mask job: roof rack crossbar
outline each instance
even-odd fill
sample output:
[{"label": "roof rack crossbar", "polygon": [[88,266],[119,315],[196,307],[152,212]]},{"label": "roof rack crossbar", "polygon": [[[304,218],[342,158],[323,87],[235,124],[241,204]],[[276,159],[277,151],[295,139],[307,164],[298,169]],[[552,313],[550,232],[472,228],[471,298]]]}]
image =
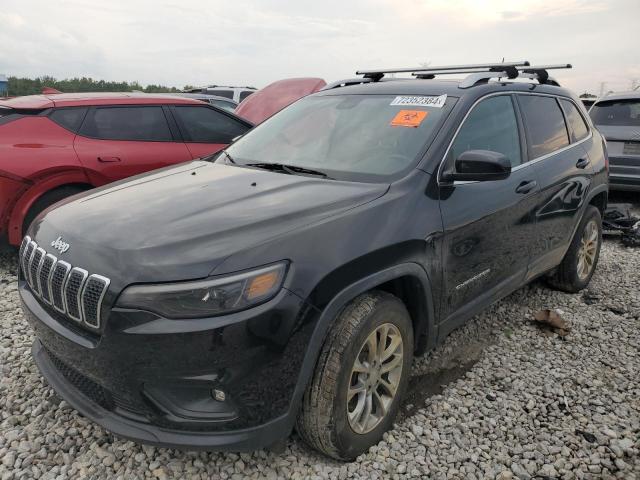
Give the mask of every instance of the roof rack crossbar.
[{"label": "roof rack crossbar", "polygon": [[379,81],[386,73],[405,73],[442,71],[461,70],[486,70],[499,68],[518,67],[525,67],[530,65],[529,61],[508,62],[502,62],[478,64],[455,65],[427,67],[403,68],[382,69],[360,70],[356,71],[356,75],[362,75],[366,78],[370,78],[374,81]]}]

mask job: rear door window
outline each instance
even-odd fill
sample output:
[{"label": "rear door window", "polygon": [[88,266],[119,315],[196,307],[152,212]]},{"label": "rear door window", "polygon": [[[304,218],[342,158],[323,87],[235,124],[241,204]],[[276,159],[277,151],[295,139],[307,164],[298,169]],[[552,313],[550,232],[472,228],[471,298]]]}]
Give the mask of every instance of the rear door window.
[{"label": "rear door window", "polygon": [[89,112],[81,130],[81,134],[93,138],[109,140],[154,141],[173,141],[172,135],[163,110],[161,106],[134,106],[130,107],[98,107]]},{"label": "rear door window", "polygon": [[535,95],[519,95],[519,101],[524,119],[528,137],[531,158],[534,159],[551,153],[569,145],[569,140],[568,133],[563,114],[557,101],[554,97],[550,97]]},{"label": "rear door window", "polygon": [[624,126],[640,126],[640,99],[627,99],[629,100],[602,101],[595,104],[589,112],[593,122],[597,125]]},{"label": "rear door window", "polygon": [[449,159],[453,160],[467,150],[487,150],[501,153],[508,158],[512,166],[516,166],[522,163],[521,146],[516,116],[511,95],[500,95],[484,100],[474,107],[464,122],[453,143],[449,153]]},{"label": "rear door window", "polygon": [[575,142],[583,139],[588,136],[588,128],[582,116],[575,105],[571,101],[562,99],[560,102],[565,113],[566,118],[572,134],[572,140]]},{"label": "rear door window", "polygon": [[250,127],[212,108],[204,106],[175,106],[173,110],[179,122],[183,135],[185,141],[190,142],[204,143],[225,144],[231,143],[234,138],[245,133]]}]

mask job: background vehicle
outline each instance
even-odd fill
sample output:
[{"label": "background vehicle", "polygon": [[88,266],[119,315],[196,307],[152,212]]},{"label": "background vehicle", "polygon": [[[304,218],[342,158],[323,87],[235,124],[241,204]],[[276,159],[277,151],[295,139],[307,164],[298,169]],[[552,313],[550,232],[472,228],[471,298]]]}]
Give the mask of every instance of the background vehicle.
[{"label": "background vehicle", "polygon": [[246,98],[257,91],[257,89],[253,87],[240,87],[228,86],[212,85],[212,86],[194,88],[184,92],[187,93],[199,93],[218,96],[234,100],[236,103],[240,103]]},{"label": "background vehicle", "polygon": [[301,98],[316,92],[326,86],[326,82],[322,79],[318,78],[291,78],[277,81],[270,84],[244,100],[238,107],[235,113],[250,121],[255,125],[259,124],[275,113]]},{"label": "background vehicle", "polygon": [[[38,367],[57,392],[84,415],[120,435],[155,444],[234,450],[260,448],[285,437],[294,427],[315,448],[335,458],[352,459],[378,441],[393,422],[408,382],[413,354],[431,348],[477,312],[538,276],[547,275],[551,284],[570,293],[586,287],[596,269],[601,241],[601,217],[608,195],[604,142],[576,97],[549,78],[546,68],[517,63],[414,69],[418,80],[384,79],[385,71],[366,71],[363,78],[332,85],[285,108],[221,152],[215,162],[194,161],[90,192],[38,217],[21,247],[19,291],[26,317],[36,330],[33,354]],[[461,82],[436,80],[432,77],[457,70],[471,73]],[[522,75],[538,82],[511,82]]]},{"label": "background vehicle", "polygon": [[596,126],[606,139],[610,165],[610,189],[615,190],[625,190],[640,191],[640,91],[634,91],[608,95],[598,100],[592,107],[589,113]]},{"label": "background vehicle", "polygon": [[231,99],[214,95],[210,95],[201,93],[176,93],[174,94],[166,94],[169,95],[174,95],[182,97],[189,98],[202,101],[223,109],[230,112],[234,112],[239,103]]},{"label": "background vehicle", "polygon": [[26,228],[38,213],[57,201],[82,191],[133,175],[215,153],[252,127],[250,123],[222,109],[194,100],[175,96],[128,93],[72,93],[20,97],[0,102],[0,236],[6,234],[10,244],[18,245]]}]

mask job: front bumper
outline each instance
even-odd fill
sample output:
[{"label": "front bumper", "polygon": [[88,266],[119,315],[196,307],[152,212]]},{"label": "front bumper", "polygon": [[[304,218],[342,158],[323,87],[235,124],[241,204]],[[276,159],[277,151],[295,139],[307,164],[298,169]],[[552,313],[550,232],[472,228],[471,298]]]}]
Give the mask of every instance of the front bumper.
[{"label": "front bumper", "polygon": [[[293,399],[312,326],[302,323],[303,302],[295,295],[284,289],[270,302],[246,311],[226,316],[192,320],[167,320],[145,312],[113,309],[103,332],[99,335],[87,332],[58,317],[32,295],[27,284],[21,281],[19,289],[24,311],[37,336],[33,346],[33,356],[42,374],[61,397],[85,416],[116,434],[140,442],[179,448],[243,451],[265,447],[287,436],[292,429],[297,408]],[[223,398],[214,396],[214,391],[223,392]]]}]

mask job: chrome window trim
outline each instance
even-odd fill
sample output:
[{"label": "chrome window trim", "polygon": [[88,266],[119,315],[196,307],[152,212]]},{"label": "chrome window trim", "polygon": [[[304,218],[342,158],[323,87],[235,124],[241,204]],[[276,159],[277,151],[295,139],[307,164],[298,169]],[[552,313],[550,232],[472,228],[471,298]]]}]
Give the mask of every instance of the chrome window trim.
[{"label": "chrome window trim", "polygon": [[[470,114],[479,103],[489,98],[504,95],[529,95],[551,97],[557,100],[560,109],[563,114],[563,118],[566,126],[566,118],[559,102],[560,98],[570,100],[575,106],[575,102],[569,97],[545,93],[514,91],[509,91],[504,91],[491,93],[481,97],[474,102],[469,109],[458,126],[439,164],[437,171],[437,182],[438,186],[442,186],[441,176],[442,170],[449,152],[461,129]],[[585,121],[589,130],[589,134],[584,138],[552,152],[522,163],[511,170],[513,172],[536,163],[582,143],[592,138],[593,132],[590,124]],[[454,186],[466,184],[478,183],[478,181],[455,181],[450,184],[443,184],[446,186]],[[569,132],[567,130],[567,134],[570,140]]]},{"label": "chrome window trim", "polygon": [[39,295],[41,295],[42,290],[40,289],[42,288],[40,284],[40,273],[47,253],[43,248],[39,247],[35,250],[42,252],[42,256],[37,267],[36,268],[36,277],[34,281],[34,291]]},{"label": "chrome window trim", "polygon": [[[58,260],[57,265],[63,266],[66,270],[65,275],[62,281],[61,290],[62,299],[63,307],[62,309],[58,308],[55,304],[52,296],[52,303],[55,309],[63,314],[67,314],[66,309],[66,297],[65,290],[66,284],[70,271],[72,267],[69,263],[62,260]],[[51,287],[52,289],[52,284]]]},{"label": "chrome window trim", "polygon": [[55,268],[57,265],[58,261],[57,257],[49,253],[46,254],[45,259],[48,257],[54,259],[49,273],[46,280],[48,293],[49,293],[49,301],[41,294],[41,298],[49,305],[53,306],[52,289],[52,279]]},{"label": "chrome window trim", "polygon": [[[81,268],[77,267],[73,267],[69,272],[65,280],[63,291],[64,292],[63,297],[66,313],[68,317],[78,322],[83,322],[82,315],[82,308],[80,299],[84,288],[84,284],[88,276],[88,272]],[[70,312],[67,302],[67,294],[68,283],[74,271],[81,273],[83,276],[79,287],[76,296],[76,300],[78,307],[78,317],[73,316]]]},{"label": "chrome window trim", "polygon": [[94,325],[88,322],[86,314],[84,310],[84,302],[81,301],[81,314],[84,320],[85,324],[92,328],[99,329],[101,324],[101,315],[102,303],[108,289],[110,285],[110,279],[101,275],[95,274],[91,274],[86,280],[84,286],[82,290],[82,298],[84,298],[84,291],[89,282],[89,279],[94,278],[101,280],[105,282],[104,286],[97,303],[96,314],[96,324]]}]

